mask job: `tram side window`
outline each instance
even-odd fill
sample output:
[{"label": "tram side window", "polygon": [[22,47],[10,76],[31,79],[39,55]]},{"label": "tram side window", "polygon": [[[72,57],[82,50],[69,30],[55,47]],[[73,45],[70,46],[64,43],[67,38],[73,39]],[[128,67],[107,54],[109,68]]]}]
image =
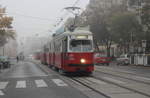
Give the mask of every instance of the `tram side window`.
[{"label": "tram side window", "polygon": [[44,52],[47,52],[46,46],[44,46]]},{"label": "tram side window", "polygon": [[56,53],[58,49],[57,50],[57,45],[58,44],[54,43],[54,49]]},{"label": "tram side window", "polygon": [[62,43],[62,50],[63,52],[67,52],[67,38],[63,40]]},{"label": "tram side window", "polygon": [[51,42],[49,45],[49,52],[51,52]]},{"label": "tram side window", "polygon": [[53,52],[54,48],[54,43],[51,43],[50,47],[51,45],[51,50],[49,51]]},{"label": "tram side window", "polygon": [[56,52],[61,52],[61,43],[55,43],[54,46]]},{"label": "tram side window", "polygon": [[49,52],[49,48],[47,46],[45,49],[45,52]]}]

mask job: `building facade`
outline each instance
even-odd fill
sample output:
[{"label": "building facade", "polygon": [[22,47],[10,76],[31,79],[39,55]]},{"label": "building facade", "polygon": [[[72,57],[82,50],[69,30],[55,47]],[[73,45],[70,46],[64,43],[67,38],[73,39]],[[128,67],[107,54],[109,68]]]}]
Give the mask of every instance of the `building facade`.
[{"label": "building facade", "polygon": [[17,46],[17,41],[12,39],[9,39],[8,43],[1,47],[0,48],[0,55],[11,57],[16,57],[17,53],[17,48],[18,44]]}]

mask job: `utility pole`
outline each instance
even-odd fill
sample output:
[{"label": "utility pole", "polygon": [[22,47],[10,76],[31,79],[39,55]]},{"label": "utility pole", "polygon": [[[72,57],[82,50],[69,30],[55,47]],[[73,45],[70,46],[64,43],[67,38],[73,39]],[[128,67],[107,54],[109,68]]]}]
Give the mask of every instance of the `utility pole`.
[{"label": "utility pole", "polygon": [[3,56],[5,56],[5,46],[3,46]]}]

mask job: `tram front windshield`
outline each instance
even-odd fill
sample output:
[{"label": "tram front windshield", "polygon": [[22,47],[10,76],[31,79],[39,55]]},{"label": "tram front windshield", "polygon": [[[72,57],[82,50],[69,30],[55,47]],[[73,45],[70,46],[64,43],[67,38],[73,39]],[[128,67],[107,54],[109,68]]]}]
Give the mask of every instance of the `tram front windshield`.
[{"label": "tram front windshield", "polygon": [[70,41],[70,50],[74,52],[88,52],[92,51],[92,41],[90,40],[76,40],[74,39]]}]

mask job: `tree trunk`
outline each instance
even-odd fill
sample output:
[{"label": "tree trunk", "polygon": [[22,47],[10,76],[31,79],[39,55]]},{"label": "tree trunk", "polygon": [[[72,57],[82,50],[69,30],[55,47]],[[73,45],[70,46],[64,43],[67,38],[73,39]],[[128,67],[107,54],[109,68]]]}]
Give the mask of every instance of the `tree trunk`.
[{"label": "tree trunk", "polygon": [[100,50],[98,46],[98,43],[96,39],[93,40],[95,41],[93,41],[95,45],[96,51],[96,52],[100,52]]},{"label": "tree trunk", "polygon": [[107,57],[110,57],[110,48],[107,48]]},{"label": "tree trunk", "polygon": [[111,41],[107,41],[107,45],[106,43],[107,47],[106,45],[107,51],[107,57],[108,57],[112,56],[110,54],[111,45]]}]

